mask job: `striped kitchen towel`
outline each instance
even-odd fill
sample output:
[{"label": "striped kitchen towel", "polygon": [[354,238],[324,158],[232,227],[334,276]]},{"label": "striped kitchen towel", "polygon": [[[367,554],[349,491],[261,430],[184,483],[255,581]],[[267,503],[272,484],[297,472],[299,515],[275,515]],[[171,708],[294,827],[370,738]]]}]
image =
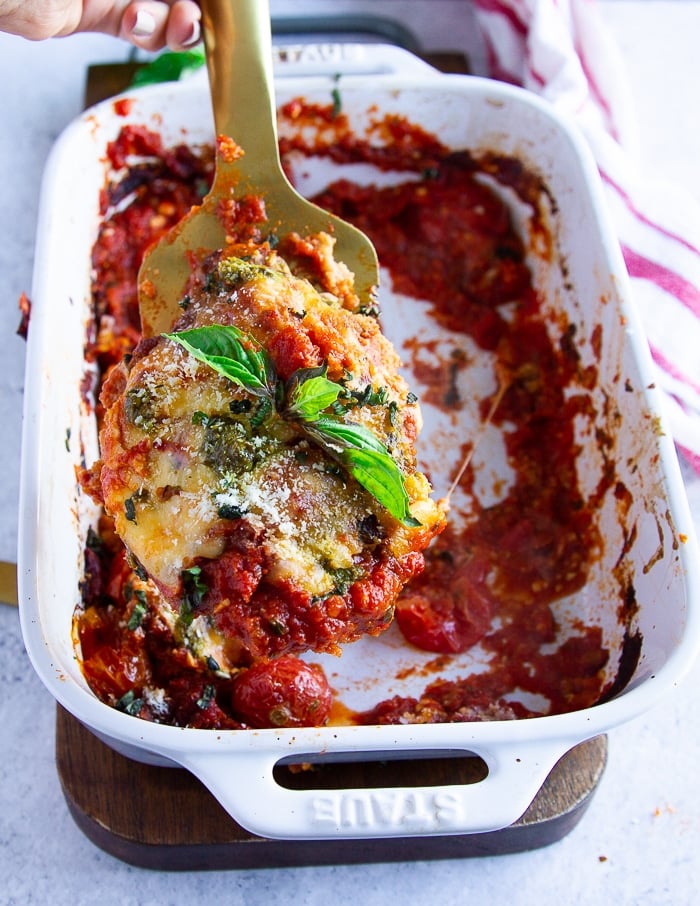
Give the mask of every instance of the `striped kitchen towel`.
[{"label": "striped kitchen towel", "polygon": [[600,16],[595,0],[472,0],[484,44],[490,76],[531,90],[577,121],[592,150],[599,169],[631,282],[633,300],[638,306],[651,349],[659,386],[664,390],[668,423],[680,452],[700,473],[700,206],[677,186],[658,183],[640,171],[636,156],[636,132],[628,80],[619,51]]}]

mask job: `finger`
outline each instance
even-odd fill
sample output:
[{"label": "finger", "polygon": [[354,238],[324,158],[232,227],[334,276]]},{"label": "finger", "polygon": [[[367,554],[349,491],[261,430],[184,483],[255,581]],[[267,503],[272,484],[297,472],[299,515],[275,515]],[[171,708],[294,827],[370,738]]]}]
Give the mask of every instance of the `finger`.
[{"label": "finger", "polygon": [[176,0],[171,9],[166,28],[166,42],[168,47],[173,50],[180,50],[192,47],[199,42],[201,35],[201,12],[198,4],[189,0]]},{"label": "finger", "polygon": [[166,32],[170,8],[169,4],[158,0],[142,0],[129,4],[122,17],[119,36],[145,50],[153,51],[158,50],[165,46],[166,40]]}]

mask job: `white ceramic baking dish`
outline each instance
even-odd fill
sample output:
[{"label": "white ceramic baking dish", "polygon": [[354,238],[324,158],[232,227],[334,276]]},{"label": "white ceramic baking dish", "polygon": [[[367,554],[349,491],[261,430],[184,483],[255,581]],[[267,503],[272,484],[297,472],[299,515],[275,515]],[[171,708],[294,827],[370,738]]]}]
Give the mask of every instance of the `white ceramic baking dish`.
[{"label": "white ceramic baking dish", "polygon": [[[600,381],[590,395],[600,423],[581,421],[581,487],[592,490],[606,462],[596,442],[597,428],[615,410],[615,460],[618,477],[632,494],[632,508],[622,521],[612,492],[603,502],[597,517],[605,551],[575,601],[562,601],[558,618],[599,622],[613,652],[620,650],[623,630],[618,619],[620,569],[632,585],[640,608],[631,628],[642,636],[641,654],[627,686],[611,701],[573,713],[515,721],[410,726],[331,726],[321,729],[218,731],[183,729],[144,722],[106,706],[91,693],[82,676],[71,636],[71,618],[79,600],[83,544],[93,509],[77,490],[74,466],[97,456],[94,418],[78,392],[84,373],[83,352],[90,297],[90,253],[98,221],[98,193],[105,180],[104,148],[126,121],[109,101],[82,115],[58,140],[46,169],[38,231],[32,313],[27,356],[19,557],[21,619],[27,650],[37,672],[59,703],[114,749],[144,762],[182,765],[198,776],[239,823],[258,835],[282,838],[364,837],[470,833],[508,826],[524,812],[556,762],[568,749],[642,713],[677,684],[695,656],[700,636],[696,545],[672,441],[664,430],[646,346],[628,297],[627,282],[618,247],[607,220],[595,166],[577,134],[536,98],[501,84],[469,77],[441,75],[414,60],[399,60],[399,72],[384,72],[395,56],[376,48],[353,47],[306,55],[312,75],[278,68],[278,101],[301,95],[325,103],[340,84],[344,110],[360,131],[371,110],[402,112],[455,148],[489,149],[516,156],[542,176],[556,205],[543,198],[555,242],[547,257],[531,241],[530,264],[553,314],[563,309],[578,328],[582,362],[596,362]],[[368,790],[289,790],[272,777],[277,762],[435,756],[473,753],[485,760],[489,776],[472,785]],[[393,632],[349,646],[340,659],[322,658],[337,694],[349,708],[362,709],[392,695],[420,693],[420,666],[435,656],[407,648]],[[128,120],[159,129],[166,143],[212,141],[212,127],[204,73],[188,81],[132,91]],[[426,406],[422,456],[439,485],[463,439],[476,431],[476,402],[493,390],[492,362],[483,354],[463,375],[465,393],[473,400],[455,427]],[[385,329],[401,349],[414,332],[430,328],[423,305],[393,295],[385,278],[382,295]],[[499,434],[494,430],[484,437],[476,454],[481,493],[488,495],[507,476],[499,465]],[[445,667],[446,678],[479,670],[479,646]],[[320,166],[301,187],[310,192],[330,177]],[[599,323],[603,329],[602,353],[592,349],[591,336]],[[526,234],[527,212],[513,207]],[[616,655],[610,665],[611,677],[619,667]],[[351,72],[337,81],[338,69]]]}]

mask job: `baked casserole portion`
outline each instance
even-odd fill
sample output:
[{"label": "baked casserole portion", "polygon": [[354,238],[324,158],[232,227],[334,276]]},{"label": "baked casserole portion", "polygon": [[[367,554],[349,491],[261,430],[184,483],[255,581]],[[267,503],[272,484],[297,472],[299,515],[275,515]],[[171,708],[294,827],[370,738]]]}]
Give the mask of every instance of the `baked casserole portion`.
[{"label": "baked casserole portion", "polygon": [[195,270],[182,303],[183,315],[169,334],[140,341],[131,358],[112,370],[102,390],[101,458],[85,482],[104,504],[153,608],[192,657],[213,660],[223,671],[305,649],[338,653],[340,645],[366,634],[376,635],[390,625],[399,591],[423,568],[422,552],[444,525],[444,513],[431,498],[428,480],[416,470],[415,442],[420,428],[420,409],[399,371],[400,361],[373,314],[361,311],[348,274],[333,259],[331,237],[321,235],[310,239],[288,238],[283,248],[231,246]]}]

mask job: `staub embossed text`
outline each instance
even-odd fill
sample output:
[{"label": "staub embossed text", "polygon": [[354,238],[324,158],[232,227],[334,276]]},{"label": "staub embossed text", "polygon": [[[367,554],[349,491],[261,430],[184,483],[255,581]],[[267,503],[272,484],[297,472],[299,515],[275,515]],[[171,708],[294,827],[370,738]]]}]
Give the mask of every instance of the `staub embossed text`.
[{"label": "staub embossed text", "polygon": [[437,791],[410,790],[375,790],[371,791],[356,791],[315,797],[312,801],[311,820],[313,824],[326,826],[331,824],[337,827],[396,830],[404,833],[418,830],[425,831],[446,830],[462,820],[462,803],[458,794],[443,790]]}]

